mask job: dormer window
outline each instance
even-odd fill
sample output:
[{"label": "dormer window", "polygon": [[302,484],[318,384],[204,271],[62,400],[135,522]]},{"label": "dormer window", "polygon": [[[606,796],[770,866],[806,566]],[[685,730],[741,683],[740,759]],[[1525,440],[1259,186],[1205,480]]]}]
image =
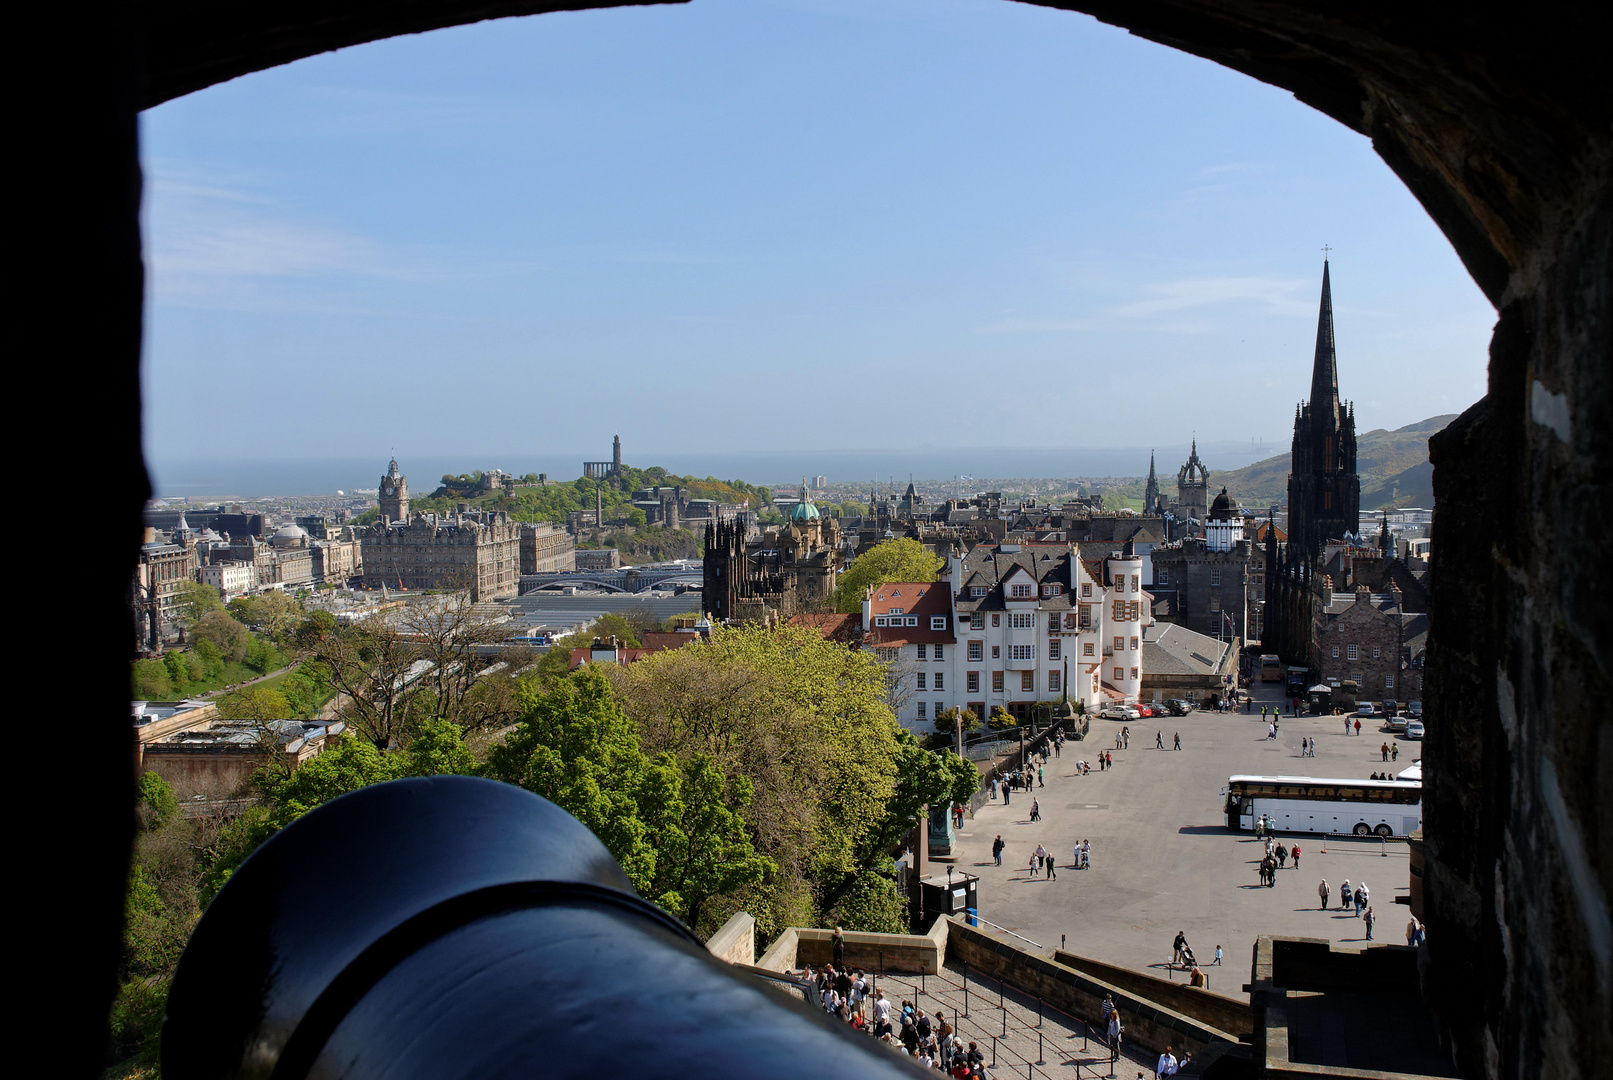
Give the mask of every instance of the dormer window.
[{"label": "dormer window", "polygon": [[1011,597],[1016,599],[1029,598],[1033,598],[1033,586],[1027,583],[1017,583],[1011,586]]},{"label": "dormer window", "polygon": [[988,595],[990,587],[981,585],[975,585],[970,587],[970,594],[971,598],[982,598]]},{"label": "dormer window", "polygon": [[1043,597],[1056,597],[1060,595],[1062,591],[1062,586],[1057,583],[1043,583],[1042,592]]}]

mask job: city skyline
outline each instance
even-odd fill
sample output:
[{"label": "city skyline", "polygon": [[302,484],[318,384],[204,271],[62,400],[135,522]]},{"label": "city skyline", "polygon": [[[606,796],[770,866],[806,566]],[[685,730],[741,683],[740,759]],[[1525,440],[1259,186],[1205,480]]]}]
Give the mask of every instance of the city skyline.
[{"label": "city skyline", "polygon": [[1426,215],[1361,138],[1270,87],[1077,16],[1005,3],[735,5],[713,1],[676,9],[604,11],[502,21],[362,46],[254,75],[154,109],[143,120],[148,189],[147,453],[156,463],[205,458],[257,435],[264,460],[398,453],[487,463],[593,444],[607,428],[638,446],[679,446],[691,454],[826,447],[1146,447],[1191,426],[1205,441],[1261,438],[1278,453],[1306,387],[1324,243],[1332,247],[1341,388],[1370,430],[1460,411],[1482,395],[1492,311]]}]

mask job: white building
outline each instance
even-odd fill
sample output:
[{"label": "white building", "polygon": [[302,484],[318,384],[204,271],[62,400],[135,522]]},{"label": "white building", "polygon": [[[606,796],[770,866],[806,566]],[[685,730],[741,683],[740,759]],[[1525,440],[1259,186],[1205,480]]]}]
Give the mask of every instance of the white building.
[{"label": "white building", "polygon": [[862,609],[863,641],[887,666],[887,697],[900,723],[915,734],[932,734],[934,719],[959,702],[954,666],[956,654],[951,591],[947,580],[929,583],[889,582],[869,590]]},{"label": "white building", "polygon": [[253,591],[257,582],[257,570],[253,564],[241,562],[226,562],[202,566],[199,571],[200,581],[218,590],[224,599],[229,600]]},{"label": "white building", "polygon": [[1037,702],[1059,702],[1066,693],[1092,712],[1112,703],[1137,702],[1143,674],[1142,626],[1151,621],[1150,600],[1143,588],[1143,561],[1130,542],[1102,557],[1084,557],[1078,544],[985,544],[951,560],[947,572],[952,594],[955,645],[949,675],[955,700],[985,719],[997,708],[1023,718]]}]

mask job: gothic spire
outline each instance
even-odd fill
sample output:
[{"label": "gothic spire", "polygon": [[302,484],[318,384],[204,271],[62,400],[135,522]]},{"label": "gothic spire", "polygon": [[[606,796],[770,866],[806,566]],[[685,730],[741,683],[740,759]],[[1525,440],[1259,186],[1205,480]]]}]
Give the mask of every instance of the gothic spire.
[{"label": "gothic spire", "polygon": [[1324,258],[1324,267],[1310,401],[1312,418],[1330,417],[1335,428],[1339,418],[1339,400],[1329,268],[1328,263]]}]

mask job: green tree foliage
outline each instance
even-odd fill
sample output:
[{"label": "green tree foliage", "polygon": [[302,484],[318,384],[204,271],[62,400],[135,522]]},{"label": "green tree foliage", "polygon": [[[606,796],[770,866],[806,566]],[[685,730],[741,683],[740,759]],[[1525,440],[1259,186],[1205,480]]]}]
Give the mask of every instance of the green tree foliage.
[{"label": "green tree foliage", "polygon": [[638,528],[644,528],[647,524],[647,517],[643,510],[637,507],[632,507],[626,513],[626,523],[630,526]]},{"label": "green tree foliage", "polygon": [[258,627],[278,641],[283,635],[296,629],[304,619],[302,606],[298,599],[279,590],[241,597],[230,601],[226,608],[239,621],[249,626]]},{"label": "green tree foliage", "polygon": [[138,784],[138,815],[142,832],[149,832],[161,828],[171,820],[178,811],[178,801],[167,781],[155,772],[148,771],[141,774]]},{"label": "green tree foliage", "polygon": [[275,828],[282,827],[321,804],[350,791],[395,778],[402,772],[404,756],[383,754],[364,738],[341,738],[335,747],[306,762],[282,779],[268,781],[267,795]]},{"label": "green tree foliage", "polygon": [[163,663],[171,686],[176,695],[183,695],[189,685],[190,680],[188,667],[186,666],[183,654],[178,651],[170,651],[163,656]]},{"label": "green tree foliage", "polygon": [[217,701],[217,707],[220,717],[225,719],[262,721],[293,718],[291,707],[285,695],[277,690],[258,687],[245,687],[227,694]]},{"label": "green tree foliage", "polygon": [[679,766],[671,754],[658,755],[639,796],[641,809],[646,815],[657,860],[649,894],[693,928],[701,925],[707,903],[714,897],[735,892],[776,872],[775,861],[757,854],[742,814],[753,798],[753,787],[745,776],[726,778],[711,756],[698,753]]},{"label": "green tree foliage", "polygon": [[174,610],[176,619],[182,626],[189,628],[195,625],[203,616],[212,611],[222,610],[224,605],[218,590],[212,586],[198,581],[187,581],[181,583],[178,588]]},{"label": "green tree foliage", "polygon": [[244,659],[253,639],[246,626],[223,610],[215,610],[207,613],[201,617],[191,631],[191,637],[199,643],[205,641],[215,646],[224,659],[238,662]]},{"label": "green tree foliage", "polygon": [[173,690],[165,663],[159,659],[144,659],[135,662],[132,666],[132,691],[134,698],[142,700],[168,700],[172,698]]},{"label": "green tree foliage", "polygon": [[857,873],[825,921],[853,931],[900,934],[910,932],[907,903],[897,890],[894,879],[870,870]]},{"label": "green tree foliage", "polygon": [[907,538],[893,538],[882,542],[857,557],[840,577],[835,590],[836,611],[851,613],[859,611],[868,588],[892,581],[932,582],[944,564],[943,560],[921,542]]},{"label": "green tree foliage", "polygon": [[398,775],[408,777],[416,777],[446,775],[476,775],[480,764],[465,743],[462,730],[454,723],[444,720],[428,720],[421,724],[403,753]]},{"label": "green tree foliage", "polygon": [[1019,721],[1000,706],[994,706],[991,712],[988,724],[989,729],[998,731],[1010,729],[1019,726]]}]

